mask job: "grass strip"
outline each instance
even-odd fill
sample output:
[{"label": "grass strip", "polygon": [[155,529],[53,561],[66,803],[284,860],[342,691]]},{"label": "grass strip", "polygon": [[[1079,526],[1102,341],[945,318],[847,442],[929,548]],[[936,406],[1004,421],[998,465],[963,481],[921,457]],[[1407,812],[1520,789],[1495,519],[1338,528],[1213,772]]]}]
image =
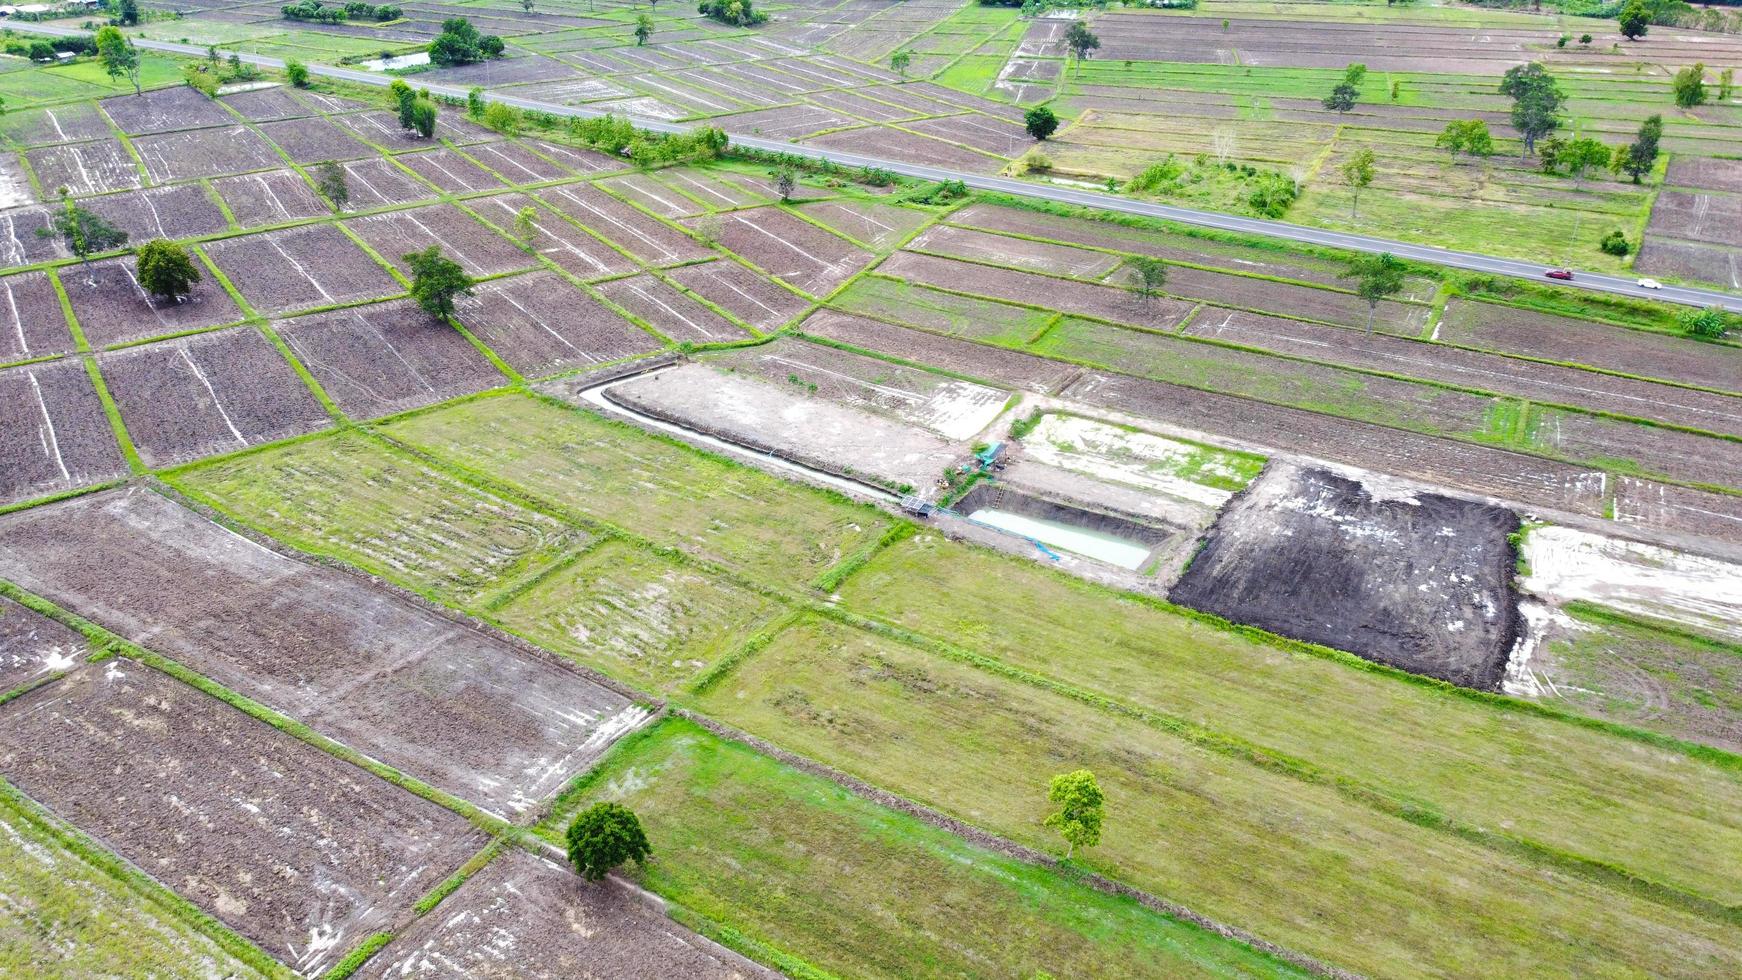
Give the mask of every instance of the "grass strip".
[{"label": "grass strip", "polygon": [[320,980],[345,980],[353,975],[364,966],[366,962],[395,938],[392,932],[377,932],[367,937],[322,975]]}]

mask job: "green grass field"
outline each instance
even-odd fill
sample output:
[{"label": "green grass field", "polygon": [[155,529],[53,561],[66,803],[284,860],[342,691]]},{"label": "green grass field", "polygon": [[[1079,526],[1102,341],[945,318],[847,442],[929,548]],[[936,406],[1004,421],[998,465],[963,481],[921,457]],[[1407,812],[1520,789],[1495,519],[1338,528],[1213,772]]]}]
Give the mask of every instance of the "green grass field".
[{"label": "green grass field", "polygon": [[1543,653],[1556,686],[1552,694],[1580,711],[1669,734],[1742,749],[1742,645],[1707,637],[1596,606],[1572,605],[1567,610],[1575,625],[1571,631],[1552,640]]},{"label": "green grass field", "polygon": [[[1503,114],[1510,105],[1491,76],[1369,71],[1353,111],[1339,115],[1312,108],[1340,79],[1340,69],[1102,60],[1069,65],[1061,81],[1054,107],[1075,121],[1045,151],[1061,175],[1098,182],[1109,177],[1124,181],[1172,152],[1185,162],[1206,154],[1214,164],[1221,139],[1230,158],[1297,176],[1306,191],[1285,216],[1291,221],[1479,252],[1617,271],[1629,264],[1596,248],[1603,234],[1619,228],[1636,242],[1651,204],[1651,180],[1644,188],[1599,172],[1582,182],[1535,173],[1536,161],[1519,162],[1519,141],[1499,138],[1494,158],[1456,163],[1431,145],[1443,122],[1480,113]],[[1616,61],[1614,69],[1581,73],[1566,65],[1554,68],[1568,97],[1560,136],[1596,138],[1611,146],[1627,143],[1648,114],[1664,115],[1663,149],[1671,153],[1728,156],[1742,154],[1742,122],[1731,112],[1676,112],[1665,73],[1644,62]],[[1379,174],[1354,213],[1339,170],[1342,161],[1363,147],[1375,151]],[[1208,181],[1188,184],[1167,199],[1239,213],[1246,206]],[[1284,4],[1285,10],[1304,11],[1315,5]],[[1355,7],[1319,4],[1316,9]]]},{"label": "green grass field", "polygon": [[1058,873],[982,850],[912,817],[865,801],[827,780],[800,772],[684,720],[670,720],[611,754],[585,790],[540,830],[559,844],[570,811],[597,800],[620,801],[640,813],[656,853],[636,879],[658,894],[841,977],[1055,976],[1060,977],[1253,977],[1298,975],[1298,971],[1233,941],[1071,881]]},{"label": "green grass field", "polygon": [[197,465],[169,475],[170,484],[304,551],[339,558],[374,574],[382,575],[440,602],[475,604],[512,579],[545,568],[589,536],[562,522],[473,488],[413,458],[360,434],[340,432],[292,443],[276,449]]},{"label": "green grass field", "polygon": [[1043,825],[1047,779],[1078,766],[1095,771],[1108,798],[1108,823],[1101,845],[1085,858],[1092,866],[1275,941],[1371,975],[1462,974],[1707,975],[1742,955],[1742,938],[1732,926],[1505,854],[1351,801],[1328,786],[1307,783],[1201,747],[1133,718],[833,622],[809,619],[788,630],[708,691],[699,704],[707,712],[793,750],[1032,846],[1052,848],[1061,843]]},{"label": "green grass field", "polygon": [[780,603],[738,585],[622,541],[609,541],[523,588],[486,614],[494,621],[544,647],[563,654],[636,687],[668,694],[706,669],[781,612]]},{"label": "green grass field", "polygon": [[[71,63],[29,68],[0,73],[0,95],[6,111],[13,111],[35,105],[59,103],[133,93],[133,84],[125,78],[111,79],[95,59],[83,59]],[[141,88],[150,89],[181,82],[180,62],[173,58],[141,52]]]},{"label": "green grass field", "polygon": [[[1522,711],[1500,711],[1461,692],[1337,665],[1251,640],[1027,562],[922,534],[888,548],[840,587],[843,607],[1229,739],[1231,752],[1253,747],[1319,778],[1347,781],[1382,794],[1391,804],[1630,870],[1637,875],[1730,905],[1742,902],[1742,888],[1719,855],[1742,854],[1742,770],[1692,762],[1683,753],[1631,743],[1607,734]],[[1693,839],[1712,841],[1710,850],[1685,847]],[[1081,622],[1098,624],[1090,633],[1075,628]]]},{"label": "green grass field", "polygon": [[517,395],[478,400],[407,417],[381,427],[389,437],[587,517],[640,534],[658,545],[726,564],[757,580],[789,587],[803,585],[877,539],[889,525],[889,518],[874,508],[830,497],[769,475],[577,410]]}]

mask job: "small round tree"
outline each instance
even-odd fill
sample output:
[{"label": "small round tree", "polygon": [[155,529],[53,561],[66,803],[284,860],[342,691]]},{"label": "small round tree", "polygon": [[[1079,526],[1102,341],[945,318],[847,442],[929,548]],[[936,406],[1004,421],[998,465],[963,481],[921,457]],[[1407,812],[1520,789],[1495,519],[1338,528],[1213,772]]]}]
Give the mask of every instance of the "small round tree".
[{"label": "small round tree", "polygon": [[652,852],[639,820],[630,809],[614,802],[600,802],[575,816],[567,832],[568,856],[571,863],[586,880],[597,881],[629,859],[643,865]]},{"label": "small round tree", "polygon": [[1057,829],[1068,845],[1066,859],[1070,858],[1076,846],[1091,847],[1099,844],[1104,816],[1105,798],[1091,770],[1081,769],[1053,777],[1048,792],[1049,801],[1059,806],[1059,810],[1046,817],[1043,822],[1045,826]]},{"label": "small round tree", "polygon": [[1025,127],[1029,135],[1038,141],[1044,141],[1058,129],[1059,121],[1056,115],[1048,106],[1038,106],[1027,110],[1024,117]]},{"label": "small round tree", "polygon": [[201,278],[200,272],[190,259],[185,249],[167,240],[155,239],[145,243],[137,252],[136,273],[140,286],[152,295],[167,302],[174,302],[191,293],[193,287]]}]

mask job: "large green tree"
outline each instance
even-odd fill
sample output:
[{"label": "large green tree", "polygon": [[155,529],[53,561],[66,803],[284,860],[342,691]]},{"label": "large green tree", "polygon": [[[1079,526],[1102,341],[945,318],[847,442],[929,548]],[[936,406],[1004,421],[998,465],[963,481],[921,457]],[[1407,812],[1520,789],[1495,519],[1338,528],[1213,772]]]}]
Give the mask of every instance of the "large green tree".
[{"label": "large green tree", "polygon": [[1592,168],[1601,168],[1607,165],[1612,157],[1612,152],[1606,144],[1591,138],[1580,138],[1569,142],[1560,155],[1560,163],[1575,180],[1575,187],[1580,184],[1585,173]]},{"label": "large green tree", "polygon": [[1560,113],[1566,98],[1555,80],[1540,63],[1533,62],[1508,68],[1499,87],[1500,92],[1512,98],[1511,123],[1523,139],[1523,157],[1534,152],[1538,140],[1554,132],[1561,125]]},{"label": "large green tree", "polygon": [[1622,9],[1618,16],[1618,27],[1623,36],[1634,41],[1644,37],[1648,32],[1651,15],[1649,10],[1641,0],[1631,0]]},{"label": "large green tree", "polygon": [[201,280],[201,273],[183,247],[165,239],[152,239],[139,248],[136,257],[136,275],[139,285],[150,294],[169,303],[191,294],[192,288]]},{"label": "large green tree", "polygon": [[430,62],[439,67],[450,67],[468,64],[500,56],[506,47],[500,36],[481,34],[469,20],[463,17],[454,17],[443,21],[441,31],[431,44],[429,50]]},{"label": "large green tree", "polygon": [[432,245],[424,250],[401,256],[412,271],[414,280],[409,293],[422,309],[436,319],[445,320],[453,315],[456,297],[472,295],[473,280],[460,265],[444,256],[439,245]]},{"label": "large green tree", "polygon": [[1346,81],[1338,83],[1332,90],[1321,102],[1322,107],[1327,110],[1342,113],[1350,111],[1356,103],[1359,89]]},{"label": "large green tree", "polygon": [[576,816],[567,830],[567,853],[570,862],[587,881],[598,881],[628,860],[643,864],[653,852],[638,817],[632,810],[614,802],[601,802],[593,805]]},{"label": "large green tree", "polygon": [[1101,43],[1096,35],[1089,30],[1084,22],[1080,19],[1072,22],[1064,37],[1066,45],[1078,61],[1088,58],[1090,52],[1100,48]]},{"label": "large green tree", "polygon": [[1353,260],[1341,277],[1356,280],[1357,292],[1369,305],[1369,315],[1366,325],[1366,333],[1372,334],[1373,324],[1379,302],[1400,292],[1404,286],[1405,265],[1389,253],[1383,254],[1363,256]]},{"label": "large green tree", "polygon": [[1653,115],[1643,122],[1634,140],[1626,146],[1616,148],[1611,159],[1611,169],[1618,173],[1626,172],[1635,184],[1641,183],[1643,176],[1651,172],[1659,154],[1659,144],[1662,134],[1663,124],[1661,115]]},{"label": "large green tree", "polygon": [[134,44],[115,26],[104,26],[97,31],[94,37],[98,55],[104,71],[113,81],[125,77],[134,85],[137,96],[142,90],[140,79],[140,57]]}]

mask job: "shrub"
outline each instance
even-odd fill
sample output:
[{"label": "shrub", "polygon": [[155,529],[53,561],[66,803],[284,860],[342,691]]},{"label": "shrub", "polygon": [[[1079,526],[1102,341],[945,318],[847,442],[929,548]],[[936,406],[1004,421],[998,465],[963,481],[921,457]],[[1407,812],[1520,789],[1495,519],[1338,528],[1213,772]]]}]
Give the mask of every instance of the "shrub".
[{"label": "shrub", "polygon": [[1127,186],[1129,190],[1139,193],[1151,193],[1173,184],[1183,175],[1187,166],[1170,153],[1160,162],[1147,167],[1128,182]]},{"label": "shrub", "polygon": [[1049,173],[1053,167],[1053,163],[1050,158],[1037,151],[1032,151],[1023,158],[1026,173]]},{"label": "shrub", "polygon": [[186,84],[209,97],[215,97],[220,86],[220,81],[204,64],[184,63],[182,69],[183,76]]},{"label": "shrub", "polygon": [[438,113],[436,104],[428,98],[420,96],[412,102],[410,112],[410,127],[426,140],[434,137]]},{"label": "shrub", "polygon": [[620,157],[629,155],[639,166],[655,166],[689,160],[704,160],[716,158],[727,148],[729,138],[725,132],[715,127],[703,127],[680,134],[639,133],[627,119],[608,114],[592,119],[572,117],[567,120],[567,134],[570,138],[594,148]]},{"label": "shrub", "polygon": [[292,59],[286,61],[285,68],[287,79],[295,88],[306,88],[309,83],[309,71],[306,65],[299,61]]},{"label": "shrub", "polygon": [[1604,253],[1614,256],[1625,256],[1631,252],[1632,248],[1625,235],[1621,230],[1613,230],[1601,239],[1600,248]]},{"label": "shrub", "polygon": [[520,110],[512,106],[499,102],[491,102],[484,108],[482,119],[484,125],[498,132],[511,136],[518,135],[523,125],[523,117]]},{"label": "shrub", "polygon": [[752,0],[702,0],[698,5],[698,12],[714,20],[733,26],[754,26],[764,23],[767,19],[767,14],[754,10]]},{"label": "shrub", "polygon": [[1722,337],[1731,325],[1732,317],[1719,307],[1715,306],[1703,309],[1691,309],[1685,310],[1677,316],[1677,322],[1688,335],[1703,339],[1717,339]]},{"label": "shrub", "polygon": [[1278,172],[1268,171],[1255,176],[1255,185],[1248,196],[1247,203],[1258,213],[1269,218],[1282,218],[1297,196],[1296,184],[1292,179]]}]

